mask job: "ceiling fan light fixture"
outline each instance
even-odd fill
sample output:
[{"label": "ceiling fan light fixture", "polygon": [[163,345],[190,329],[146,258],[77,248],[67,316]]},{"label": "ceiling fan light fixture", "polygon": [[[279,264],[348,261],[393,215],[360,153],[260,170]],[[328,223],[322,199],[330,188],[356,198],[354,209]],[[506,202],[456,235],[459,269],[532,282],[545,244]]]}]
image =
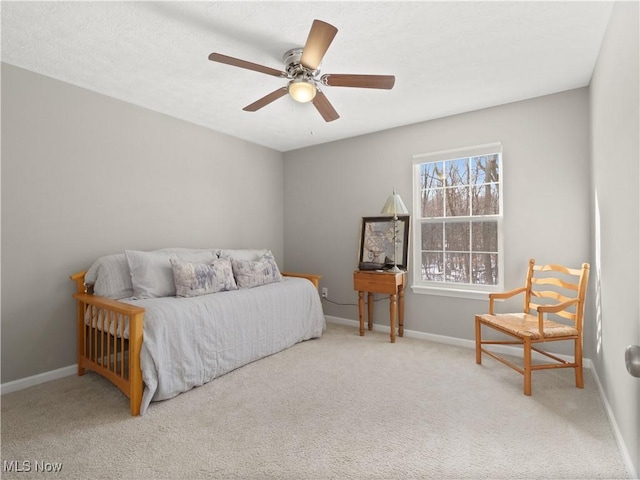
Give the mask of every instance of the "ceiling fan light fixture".
[{"label": "ceiling fan light fixture", "polygon": [[288,86],[288,92],[291,97],[296,101],[301,103],[305,103],[309,102],[314,99],[317,92],[316,86],[313,82],[308,80],[304,78],[299,78],[291,81]]}]

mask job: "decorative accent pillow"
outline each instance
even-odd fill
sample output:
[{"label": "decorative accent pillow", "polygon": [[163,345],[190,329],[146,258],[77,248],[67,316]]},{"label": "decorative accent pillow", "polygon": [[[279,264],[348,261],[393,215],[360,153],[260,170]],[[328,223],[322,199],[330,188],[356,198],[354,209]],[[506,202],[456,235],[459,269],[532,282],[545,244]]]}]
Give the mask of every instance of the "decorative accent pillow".
[{"label": "decorative accent pillow", "polygon": [[176,296],[176,287],[170,258],[175,258],[196,263],[209,263],[217,259],[217,255],[211,250],[199,251],[191,251],[187,250],[174,253],[176,249],[165,249],[167,250],[150,252],[127,250],[125,252],[130,271],[133,290],[133,296],[138,299]]},{"label": "decorative accent pillow", "polygon": [[239,288],[252,288],[258,286],[281,281],[282,278],[274,258],[271,252],[267,251],[260,259],[255,261],[247,260],[240,260],[232,257],[231,262],[236,282]]},{"label": "decorative accent pillow", "polygon": [[187,262],[172,258],[171,262],[176,289],[176,295],[180,297],[192,297],[224,291],[237,290],[238,288],[234,279],[231,263],[230,259],[218,259],[209,264]]},{"label": "decorative accent pillow", "polygon": [[97,259],[86,272],[85,277],[85,283],[94,285],[94,295],[102,296],[113,299],[119,299],[128,298],[133,296],[133,287],[129,268],[126,257],[124,253],[105,255]]}]

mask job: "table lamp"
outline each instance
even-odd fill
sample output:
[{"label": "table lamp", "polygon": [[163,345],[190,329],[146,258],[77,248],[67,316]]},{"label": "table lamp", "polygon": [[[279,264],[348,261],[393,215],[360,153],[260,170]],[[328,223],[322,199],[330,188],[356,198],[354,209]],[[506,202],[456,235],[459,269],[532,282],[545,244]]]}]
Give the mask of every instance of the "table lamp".
[{"label": "table lamp", "polygon": [[399,194],[398,195],[394,188],[393,194],[389,196],[381,212],[384,215],[393,215],[393,267],[388,271],[395,273],[403,272],[397,267],[396,260],[397,238],[397,228],[398,214],[408,214],[408,211]]}]

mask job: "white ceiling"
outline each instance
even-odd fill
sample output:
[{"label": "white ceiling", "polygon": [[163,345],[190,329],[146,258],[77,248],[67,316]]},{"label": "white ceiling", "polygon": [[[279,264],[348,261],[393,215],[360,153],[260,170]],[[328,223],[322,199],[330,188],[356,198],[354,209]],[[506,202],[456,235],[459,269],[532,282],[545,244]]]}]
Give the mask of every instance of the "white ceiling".
[{"label": "white ceiling", "polygon": [[[271,148],[285,151],[588,85],[611,12],[612,2],[234,2],[1,2],[2,26],[2,61]],[[290,48],[303,46],[312,22],[316,17],[337,27],[339,31],[323,60],[322,73],[395,74],[397,83],[392,91],[330,87],[323,90],[342,118],[327,124],[311,104],[299,104],[286,96],[252,114],[241,108],[287,83],[284,79],[209,61],[207,57],[212,51],[283,70],[282,55]]]}]

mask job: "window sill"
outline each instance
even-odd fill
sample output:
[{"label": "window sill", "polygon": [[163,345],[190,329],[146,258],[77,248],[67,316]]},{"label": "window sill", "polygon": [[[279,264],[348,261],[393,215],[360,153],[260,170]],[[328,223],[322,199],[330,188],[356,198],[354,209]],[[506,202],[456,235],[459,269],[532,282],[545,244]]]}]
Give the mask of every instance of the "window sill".
[{"label": "window sill", "polygon": [[491,291],[486,291],[470,290],[451,288],[443,288],[418,285],[411,285],[411,289],[413,293],[431,295],[451,297],[479,300],[488,301],[488,296]]}]

